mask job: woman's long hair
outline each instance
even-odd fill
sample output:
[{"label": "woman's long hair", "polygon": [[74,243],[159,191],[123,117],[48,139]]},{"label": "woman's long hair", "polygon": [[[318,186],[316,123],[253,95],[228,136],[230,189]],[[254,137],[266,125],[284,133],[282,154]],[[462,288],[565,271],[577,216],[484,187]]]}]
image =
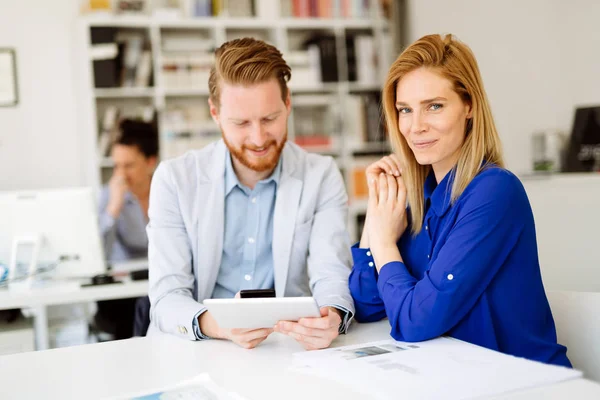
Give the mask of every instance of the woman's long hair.
[{"label": "woman's long hair", "polygon": [[387,127],[394,151],[398,154],[402,164],[402,174],[407,190],[407,197],[411,215],[413,235],[419,233],[422,228],[424,215],[424,183],[431,169],[430,165],[419,165],[405,138],[399,129],[398,112],[396,108],[396,91],[398,83],[407,73],[422,67],[429,68],[449,80],[452,84],[454,90],[466,104],[471,105],[472,117],[466,121],[466,134],[455,170],[451,172],[455,174],[451,194],[451,203],[455,202],[472,180],[484,166],[483,162],[504,167],[501,144],[483,85],[477,62],[470,48],[449,34],[444,37],[437,35],[424,36],[405,49],[390,67],[383,91],[383,106]]}]

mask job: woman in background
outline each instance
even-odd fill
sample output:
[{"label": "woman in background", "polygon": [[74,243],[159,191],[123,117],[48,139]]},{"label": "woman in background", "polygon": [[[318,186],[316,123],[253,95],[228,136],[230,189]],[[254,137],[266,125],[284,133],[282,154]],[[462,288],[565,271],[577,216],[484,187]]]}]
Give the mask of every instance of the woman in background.
[{"label": "woman in background", "polygon": [[100,228],[107,260],[114,262],[126,261],[138,258],[147,258],[148,242],[145,229],[148,221],[148,206],[151,178],[157,164],[158,150],[158,145],[155,131],[152,124],[129,120],[123,120],[120,125],[120,132],[112,146],[111,157],[114,163],[113,174],[108,185],[104,186],[100,198]]},{"label": "woman in background", "polygon": [[[148,207],[151,179],[157,164],[158,154],[158,142],[156,129],[153,124],[124,119],[120,124],[120,130],[111,150],[111,157],[114,163],[113,174],[108,184],[102,190],[99,203],[99,224],[104,246],[105,256],[109,263],[123,262],[138,259],[147,259],[148,247],[148,239],[146,233],[146,226],[148,222]],[[137,335],[144,335],[148,325],[145,317],[138,322],[136,332],[134,332],[134,318],[137,299],[125,299],[98,302],[98,312],[94,318],[97,328],[113,335],[115,339],[122,339]],[[139,299],[138,311],[149,309],[149,303],[147,297]]]},{"label": "woman in background", "polygon": [[388,130],[396,153],[373,164],[367,169],[369,196],[366,220],[359,245],[353,247],[354,266],[349,283],[356,307],[356,319],[361,323],[389,317],[392,338],[403,341],[422,341],[446,335],[512,355],[557,365],[570,366],[565,347],[558,344],[554,323],[541,279],[533,215],[526,193],[519,179],[504,168],[500,142],[475,58],[469,47],[450,36],[429,35],[420,39],[407,48],[391,66],[383,92],[383,101]]}]

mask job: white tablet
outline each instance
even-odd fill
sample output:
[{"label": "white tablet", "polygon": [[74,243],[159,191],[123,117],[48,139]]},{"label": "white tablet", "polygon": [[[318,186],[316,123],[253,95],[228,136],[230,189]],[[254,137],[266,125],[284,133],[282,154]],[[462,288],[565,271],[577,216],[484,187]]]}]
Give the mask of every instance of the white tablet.
[{"label": "white tablet", "polygon": [[283,320],[290,321],[297,321],[301,318],[306,317],[320,317],[320,310],[316,302],[313,297],[275,297],[273,298],[217,299],[206,299],[203,303],[220,326],[224,328],[244,328],[248,329],[271,328],[279,321]]}]

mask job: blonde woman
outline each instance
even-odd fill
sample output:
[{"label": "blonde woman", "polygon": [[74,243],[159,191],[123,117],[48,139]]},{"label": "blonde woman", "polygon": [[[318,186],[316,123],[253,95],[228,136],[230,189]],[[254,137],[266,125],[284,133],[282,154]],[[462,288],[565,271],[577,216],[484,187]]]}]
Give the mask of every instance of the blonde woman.
[{"label": "blonde woman", "polygon": [[391,66],[383,92],[384,110],[388,129],[396,154],[386,157],[368,167],[369,197],[366,221],[360,243],[353,247],[354,266],[349,280],[358,322],[369,322],[389,317],[392,338],[404,341],[423,341],[442,335],[447,335],[508,354],[557,365],[570,366],[565,347],[557,343],[555,326],[543,287],[538,259],[534,221],[527,195],[519,179],[504,168],[500,142],[475,58],[468,47],[451,36],[430,35],[422,38],[407,48]]}]

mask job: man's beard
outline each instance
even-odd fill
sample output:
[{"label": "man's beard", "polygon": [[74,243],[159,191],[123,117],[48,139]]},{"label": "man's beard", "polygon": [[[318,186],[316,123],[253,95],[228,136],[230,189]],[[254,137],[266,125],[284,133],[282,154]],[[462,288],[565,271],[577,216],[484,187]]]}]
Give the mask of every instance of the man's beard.
[{"label": "man's beard", "polygon": [[275,140],[271,140],[264,145],[265,149],[269,149],[265,157],[261,157],[258,161],[252,160],[250,156],[246,153],[249,151],[256,150],[256,146],[250,146],[244,145],[240,148],[236,148],[228,142],[224,134],[222,136],[225,144],[233,157],[246,167],[257,172],[263,172],[273,170],[279,162],[279,158],[287,140],[287,131],[279,146]]}]

